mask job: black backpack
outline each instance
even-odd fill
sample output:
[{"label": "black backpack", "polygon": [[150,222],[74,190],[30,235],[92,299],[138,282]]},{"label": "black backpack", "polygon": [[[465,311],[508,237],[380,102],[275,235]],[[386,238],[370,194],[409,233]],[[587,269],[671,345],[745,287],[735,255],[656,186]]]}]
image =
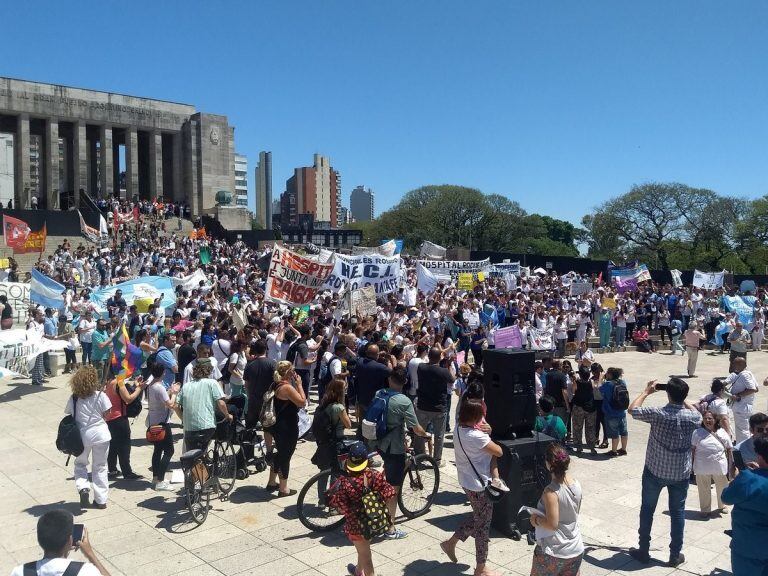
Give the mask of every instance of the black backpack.
[{"label": "black backpack", "polygon": [[149,355],[146,361],[146,366],[147,374],[151,374],[151,372],[157,361],[157,357],[160,351],[167,348],[161,346],[158,350],[154,352]]},{"label": "black backpack", "polygon": [[[77,576],[84,565],[84,562],[70,561],[70,563],[62,574],[62,576]],[[36,561],[24,564],[23,569],[23,576],[38,576]]]},{"label": "black backpack", "polygon": [[616,410],[627,410],[630,403],[628,389],[624,381],[622,380],[617,380],[614,384],[612,395],[610,399],[610,406]]},{"label": "black backpack", "polygon": [[57,450],[69,455],[65,465],[68,465],[71,455],[77,457],[84,452],[84,446],[76,419],[76,409],[77,397],[73,395],[73,415],[67,415],[60,421],[57,434],[56,443]]},{"label": "black backpack", "polygon": [[327,445],[333,442],[334,438],[334,427],[332,423],[326,407],[322,408],[318,407],[314,414],[311,426],[311,430],[317,444],[319,445]]},{"label": "black backpack", "polygon": [[[229,381],[231,377],[230,366],[231,354],[226,357],[225,361],[224,366],[221,370],[221,381],[225,383]],[[216,345],[223,354],[223,350],[220,344],[220,340],[216,340]]]},{"label": "black backpack", "polygon": [[[143,393],[142,391],[132,402],[125,405],[126,409],[125,410],[126,416],[130,418],[137,418],[142,411],[142,399]],[[135,391],[135,386],[131,384],[125,384],[126,390],[132,395]]]}]

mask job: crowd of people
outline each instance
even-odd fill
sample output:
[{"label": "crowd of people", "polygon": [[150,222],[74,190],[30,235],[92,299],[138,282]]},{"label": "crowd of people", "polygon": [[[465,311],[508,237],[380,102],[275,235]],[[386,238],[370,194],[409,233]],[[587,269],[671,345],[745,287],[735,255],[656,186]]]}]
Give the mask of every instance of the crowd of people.
[{"label": "crowd of people", "polygon": [[[75,460],[75,485],[82,507],[107,507],[111,479],[142,480],[131,465],[130,413],[142,399],[159,440],[153,442],[152,487],[161,493],[175,490],[166,479],[175,453],[171,427],[175,414],[183,425],[185,449],[208,446],[220,418],[232,419],[225,399],[241,393],[247,397],[246,425],[257,424],[267,392],[275,395],[275,423],[264,431],[270,471],[264,487],[278,499],[296,494],[289,481],[292,457],[299,440],[300,412],[311,406],[328,420],[333,434],[319,440],[313,461],[321,470],[336,461],[336,440],[354,434],[361,438],[365,412],[380,397],[387,397],[387,435],[373,444],[352,447],[346,462],[348,483],[331,504],[346,515],[345,532],[358,551],[358,562],[348,568],[353,575],[374,575],[370,541],[358,519],[361,494],[373,490],[390,512],[381,537],[400,540],[408,534],[394,523],[396,494],[404,479],[406,449],[411,441],[417,453],[430,452],[440,468],[445,466],[444,439],[452,430],[459,481],[471,506],[471,517],[440,545],[450,561],[457,562],[457,542],[472,536],[475,541],[475,576],[494,575],[487,564],[491,508],[485,487],[509,490],[499,475],[497,461],[503,455],[485,418],[482,366],[483,351],[494,348],[498,329],[517,325],[525,348],[529,329],[552,329],[552,352],[536,363],[535,390],[539,413],[535,429],[558,440],[546,451],[546,465],[551,478],[530,521],[536,543],[531,574],[577,574],[585,550],[578,522],[583,488],[568,470],[572,455],[606,449],[609,457],[623,457],[628,451],[627,416],[651,424],[643,481],[639,547],[631,555],[647,563],[653,516],[661,488],[669,489],[672,523],[669,565],[683,563],[684,502],[692,472],[696,476],[702,514],[711,514],[710,483],[714,483],[718,512],[766,505],[749,499],[763,487],[768,466],[767,416],[753,410],[757,381],[747,367],[747,350],[760,350],[768,294],[758,290],[751,323],[745,328],[738,316],[724,309],[721,291],[648,283],[623,294],[595,280],[590,291],[571,297],[569,285],[586,277],[553,273],[520,278],[512,289],[504,279],[491,277],[471,291],[459,290],[455,281],[442,284],[429,295],[418,291],[413,259],[405,258],[402,288],[377,299],[376,313],[361,318],[344,313],[338,293],[322,290],[307,312],[264,300],[265,262],[271,248],[254,249],[243,243],[165,233],[162,218],[176,209],[140,206],[141,222],[119,225],[110,251],[66,242],[36,267],[66,287],[63,310],[33,309],[28,326],[69,342],[65,370],[71,373],[72,396],[64,409],[78,422],[86,450]],[[621,369],[598,364],[589,339],[599,338],[599,351],[624,349],[630,342],[653,354],[656,347],[652,332],[688,356],[688,375],[695,376],[697,349],[715,340],[721,352],[729,351],[730,377],[713,383],[711,394],[691,405],[686,382],[675,377],[664,386],[654,382],[631,403]],[[177,287],[174,306],[162,308],[159,298],[142,314],[117,291],[103,310],[91,301],[91,290],[141,276],[187,277],[200,268],[207,278],[195,288]],[[110,363],[115,340],[124,327],[142,356],[132,379],[121,379]],[[63,558],[72,542],[50,537],[50,526],[65,526],[72,518],[42,516],[37,532],[44,550]],[[642,407],[646,396],[665,389],[669,403],[663,408]],[[383,463],[381,472],[369,466],[368,448],[377,447]],[[34,384],[43,383],[47,366],[42,358],[32,375]],[[733,549],[745,563],[758,562],[753,550]],[[736,513],[733,522],[744,530],[751,518]],[[209,262],[201,265],[201,248],[211,256]],[[741,469],[729,488],[726,477]],[[452,419],[452,398],[458,403]]]}]

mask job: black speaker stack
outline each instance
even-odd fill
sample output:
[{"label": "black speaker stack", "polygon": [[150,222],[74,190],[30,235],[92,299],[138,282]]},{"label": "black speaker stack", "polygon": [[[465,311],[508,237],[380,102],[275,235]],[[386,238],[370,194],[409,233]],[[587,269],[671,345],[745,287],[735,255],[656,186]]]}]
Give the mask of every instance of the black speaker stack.
[{"label": "black speaker stack", "polygon": [[483,356],[485,399],[487,409],[486,419],[492,430],[492,438],[503,448],[503,455],[499,462],[499,473],[511,490],[494,505],[492,525],[505,535],[517,539],[530,528],[527,520],[518,526],[518,512],[521,506],[535,507],[544,489],[549,483],[549,474],[545,465],[545,455],[548,445],[556,440],[543,434],[533,432],[537,411],[535,393],[535,351],[507,349],[486,350]]}]

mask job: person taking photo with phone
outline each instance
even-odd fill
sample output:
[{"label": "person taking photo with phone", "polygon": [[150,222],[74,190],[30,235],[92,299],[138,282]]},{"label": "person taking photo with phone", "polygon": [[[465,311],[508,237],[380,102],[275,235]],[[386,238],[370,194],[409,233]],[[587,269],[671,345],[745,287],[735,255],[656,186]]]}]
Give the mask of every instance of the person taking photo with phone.
[{"label": "person taking photo with phone", "polygon": [[[32,574],[40,576],[111,576],[97,557],[88,537],[88,533],[83,525],[75,525],[73,521],[73,515],[65,510],[58,509],[45,512],[37,522],[37,539],[40,546],[43,550],[43,559],[16,566],[10,576],[28,576]],[[88,562],[78,562],[68,558],[72,550],[79,550]]]}]

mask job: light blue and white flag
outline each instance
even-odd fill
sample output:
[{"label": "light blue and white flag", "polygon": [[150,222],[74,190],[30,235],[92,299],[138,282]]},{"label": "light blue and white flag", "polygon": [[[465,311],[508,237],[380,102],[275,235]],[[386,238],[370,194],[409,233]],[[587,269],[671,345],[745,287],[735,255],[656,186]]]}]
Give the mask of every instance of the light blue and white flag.
[{"label": "light blue and white flag", "polygon": [[63,310],[65,306],[63,294],[65,290],[64,286],[35,269],[32,269],[31,274],[32,278],[30,284],[30,300],[35,303],[40,304],[46,307],[59,310]]},{"label": "light blue and white flag", "polygon": [[175,292],[171,278],[163,276],[146,276],[100,289],[91,293],[91,300],[99,309],[106,310],[107,306],[107,300],[119,289],[128,306],[132,305],[136,299],[150,298],[154,299],[161,298],[160,307],[165,308],[174,306],[176,302]]}]

